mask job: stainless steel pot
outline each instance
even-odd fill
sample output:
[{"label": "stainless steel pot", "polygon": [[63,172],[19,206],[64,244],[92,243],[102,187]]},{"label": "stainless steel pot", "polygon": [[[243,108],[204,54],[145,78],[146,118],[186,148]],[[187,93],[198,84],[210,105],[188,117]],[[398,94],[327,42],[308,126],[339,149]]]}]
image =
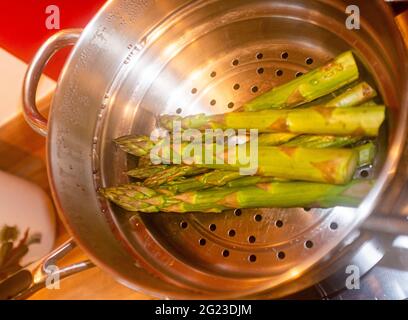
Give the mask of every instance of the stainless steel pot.
[{"label": "stainless steel pot", "polygon": [[[24,89],[25,114],[28,122],[37,132],[47,136],[49,178],[55,202],[67,227],[78,244],[96,264],[128,287],[162,298],[276,298],[292,293],[320,280],[330,274],[328,266],[350,243],[345,240],[371,213],[398,206],[392,213],[398,215],[401,211],[399,187],[406,182],[406,168],[400,160],[405,144],[407,112],[407,54],[390,10],[383,1],[343,0],[209,0],[185,1],[112,0],[106,4],[83,31],[67,30],[56,34],[40,49],[27,73]],[[362,77],[376,84],[388,107],[388,120],[381,143],[379,159],[371,174],[377,176],[377,183],[358,210],[335,208],[329,210],[277,209],[238,210],[221,214],[141,214],[133,217],[99,197],[96,191],[100,186],[114,185],[128,180],[122,171],[135,163],[112,145],[112,138],[131,133],[148,133],[155,126],[155,116],[161,113],[217,113],[233,110],[245,101],[322,63],[351,47],[359,60]],[[35,106],[35,92],[41,70],[56,49],[77,41],[59,79],[48,121],[39,114]],[[361,29],[349,30],[345,27],[346,7],[351,4],[358,5],[361,15]]]}]

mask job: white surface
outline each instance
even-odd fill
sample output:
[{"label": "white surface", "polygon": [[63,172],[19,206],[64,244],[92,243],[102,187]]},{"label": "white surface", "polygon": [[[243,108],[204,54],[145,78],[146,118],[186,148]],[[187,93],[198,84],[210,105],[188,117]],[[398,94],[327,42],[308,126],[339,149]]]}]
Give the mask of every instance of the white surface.
[{"label": "white surface", "polygon": [[12,226],[17,226],[20,232],[20,239],[29,227],[29,235],[36,233],[41,233],[41,242],[38,244],[33,244],[29,246],[29,251],[22,261],[23,264],[29,263],[42,257],[52,250],[56,231],[54,210],[50,200],[46,193],[39,187],[27,181],[4,172],[0,171],[0,228],[5,225]]},{"label": "white surface", "polygon": [[[22,108],[21,98],[22,86],[25,73],[27,69],[27,64],[12,55],[0,47],[0,50],[0,107],[0,126],[8,121],[21,112]],[[46,76],[41,77],[36,99],[41,99],[53,90],[54,90],[56,84],[53,80]]]}]

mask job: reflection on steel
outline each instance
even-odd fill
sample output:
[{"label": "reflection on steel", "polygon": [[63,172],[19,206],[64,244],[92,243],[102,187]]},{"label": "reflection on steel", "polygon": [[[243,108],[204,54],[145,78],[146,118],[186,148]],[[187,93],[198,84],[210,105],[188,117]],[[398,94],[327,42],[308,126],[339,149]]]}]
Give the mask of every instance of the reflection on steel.
[{"label": "reflection on steel", "polygon": [[[61,76],[51,109],[48,130],[48,166],[54,197],[66,223],[76,240],[97,264],[127,286],[161,297],[192,298],[281,297],[320,281],[340,266],[336,262],[353,255],[354,242],[343,242],[366,218],[376,206],[379,213],[396,205],[401,182],[393,180],[397,187],[384,192],[396,173],[406,134],[407,70],[405,50],[391,13],[382,1],[355,0],[362,13],[361,28],[358,32],[345,29],[345,7],[348,1],[302,0],[179,0],[167,1],[111,0],[83,32]],[[161,113],[175,113],[180,107],[182,115],[204,112],[218,113],[236,109],[255,95],[250,89],[257,85],[259,94],[320,64],[351,47],[360,62],[362,77],[376,83],[389,108],[388,125],[391,145],[387,150],[387,138],[384,133],[379,145],[380,156],[373,170],[378,183],[358,210],[336,208],[332,210],[274,209],[228,212],[224,214],[138,215],[129,223],[129,215],[100,198],[96,191],[98,187],[126,182],[125,169],[136,164],[113,146],[112,139],[130,132],[148,134],[155,126],[156,116]],[[366,268],[379,258],[380,253],[371,255]],[[405,183],[407,174],[396,175]],[[311,66],[305,62],[310,56],[313,60]],[[256,72],[260,67],[264,70],[261,74]],[[305,246],[309,240],[314,246]]]}]

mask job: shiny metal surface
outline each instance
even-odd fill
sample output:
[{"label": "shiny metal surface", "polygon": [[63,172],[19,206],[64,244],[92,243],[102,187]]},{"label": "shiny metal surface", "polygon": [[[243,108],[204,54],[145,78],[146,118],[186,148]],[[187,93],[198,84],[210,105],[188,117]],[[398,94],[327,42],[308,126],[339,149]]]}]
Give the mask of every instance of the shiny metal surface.
[{"label": "shiny metal surface", "polygon": [[368,230],[364,228],[361,232],[357,232],[353,240],[347,249],[342,251],[335,259],[331,259],[328,263],[327,268],[332,268],[332,272],[322,281],[302,291],[285,298],[294,299],[355,300],[408,300],[408,237],[403,235],[399,235]]},{"label": "shiny metal surface", "polygon": [[[408,245],[406,236],[391,236],[377,232],[371,233],[371,240],[365,243],[355,255],[357,262],[352,260],[347,263],[328,279],[318,285],[325,299],[346,300],[404,300],[408,299]],[[376,256],[379,261],[372,265],[369,269],[359,268],[359,279],[356,288],[346,288],[344,279],[351,274],[345,272],[348,265],[358,266],[358,261],[364,261],[365,265]],[[332,287],[336,282],[332,280],[340,281],[337,287]]]},{"label": "shiny metal surface", "polygon": [[331,298],[334,300],[408,300],[408,275],[407,271],[408,265],[408,249],[402,249],[394,248],[391,252],[382,259],[376,267],[361,279],[361,290],[345,290]]},{"label": "shiny metal surface", "polygon": [[[324,269],[325,262],[348,244],[343,241],[374,209],[376,204],[388,196],[384,191],[395,174],[400,155],[405,142],[407,66],[399,62],[407,60],[404,47],[389,11],[382,1],[306,1],[300,0],[156,1],[116,0],[108,2],[83,32],[60,78],[51,111],[48,140],[48,166],[54,197],[67,225],[79,244],[97,264],[129,287],[160,297],[191,298],[279,297],[301,289],[319,280],[331,270]],[[243,102],[326,61],[337,54],[351,47],[361,64],[362,76],[376,84],[390,109],[387,129],[389,136],[380,143],[381,154],[374,172],[378,179],[376,186],[358,210],[339,208],[328,210],[243,210],[237,213],[172,215],[164,214],[130,216],[97,196],[96,188],[128,181],[123,171],[134,164],[134,160],[127,157],[112,145],[112,138],[129,133],[148,133],[155,125],[155,115],[162,113],[217,113],[235,109]],[[344,27],[346,4],[358,4],[362,13],[361,30],[352,32]],[[305,277],[311,269],[315,276]]]},{"label": "shiny metal surface", "polygon": [[31,62],[25,75],[23,86],[23,112],[26,120],[33,130],[41,135],[46,136],[47,132],[47,121],[39,112],[36,105],[36,94],[37,88],[43,69],[50,58],[59,50],[67,46],[74,45],[80,36],[82,30],[78,29],[70,29],[66,30],[62,30],[51,37],[40,48]]},{"label": "shiny metal surface", "polygon": [[75,263],[70,265],[62,266],[58,263],[60,259],[64,257],[69,252],[77,246],[73,240],[74,239],[69,239],[43,258],[24,267],[0,283],[0,300],[13,299],[24,299],[46,286],[48,281],[49,284],[55,284],[49,279],[61,280],[69,276],[94,267],[94,265],[91,261],[87,260]]}]

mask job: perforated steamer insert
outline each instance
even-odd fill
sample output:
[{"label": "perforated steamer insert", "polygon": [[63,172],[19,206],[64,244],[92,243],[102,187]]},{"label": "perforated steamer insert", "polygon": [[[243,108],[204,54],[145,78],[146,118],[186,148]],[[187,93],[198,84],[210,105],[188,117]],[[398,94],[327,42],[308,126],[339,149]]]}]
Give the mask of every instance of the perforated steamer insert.
[{"label": "perforated steamer insert", "polygon": [[[34,130],[47,137],[47,158],[48,174],[55,204],[72,238],[47,256],[8,279],[13,282],[22,273],[33,277],[14,291],[0,282],[0,296],[23,298],[44,286],[48,275],[43,271],[50,263],[54,264],[78,243],[91,260],[60,267],[60,275],[64,277],[96,265],[130,288],[161,298],[276,298],[290,294],[329,278],[340,286],[344,284],[335,271],[358,254],[365,270],[375,264],[381,249],[358,229],[361,223],[374,219],[381,226],[397,225],[398,231],[406,226],[408,149],[406,144],[408,112],[407,52],[389,7],[382,1],[350,0],[109,0],[84,30],[63,30],[50,37],[38,51],[26,73],[23,94],[25,118]],[[358,209],[338,208],[319,210],[305,208],[244,210],[227,211],[221,214],[129,214],[100,197],[97,188],[129,182],[125,172],[136,164],[135,160],[116,148],[112,140],[126,134],[149,134],[155,127],[157,114],[175,114],[220,113],[235,110],[245,102],[279,84],[287,82],[351,48],[358,61],[361,77],[377,88],[387,107],[387,120],[378,140],[378,156],[373,168],[364,168],[355,174],[362,178],[376,177],[376,184]],[[39,113],[36,104],[36,90],[42,70],[54,52],[67,45],[75,45],[58,81],[48,120]],[[345,8],[351,4],[360,6],[360,30],[347,30]]]},{"label": "perforated steamer insert", "polygon": [[[335,8],[319,2],[285,1],[235,1],[197,1],[175,13],[154,29],[139,44],[129,44],[129,53],[105,97],[94,139],[94,168],[95,188],[127,182],[124,172],[136,164],[133,158],[128,158],[111,144],[112,138],[131,133],[149,134],[155,126],[155,116],[162,113],[186,115],[198,113],[221,113],[235,110],[245,102],[275,86],[289,81],[326,62],[339,53],[352,48],[360,61],[360,75],[371,83],[375,82],[365,69],[370,67],[379,88],[390,80],[375,56],[375,49],[369,46],[364,33],[346,30],[343,19],[335,20],[339,13]],[[158,277],[204,296],[237,297],[258,295],[297,277],[327,255],[364,216],[349,208],[321,209],[239,209],[219,214],[204,213],[184,214],[138,214],[132,217],[117,207],[101,200],[102,211],[110,213],[121,238],[129,244],[128,249],[135,257],[138,265]],[[372,178],[375,174],[375,168],[364,168],[361,176]],[[364,55],[375,59],[368,61]]]}]

